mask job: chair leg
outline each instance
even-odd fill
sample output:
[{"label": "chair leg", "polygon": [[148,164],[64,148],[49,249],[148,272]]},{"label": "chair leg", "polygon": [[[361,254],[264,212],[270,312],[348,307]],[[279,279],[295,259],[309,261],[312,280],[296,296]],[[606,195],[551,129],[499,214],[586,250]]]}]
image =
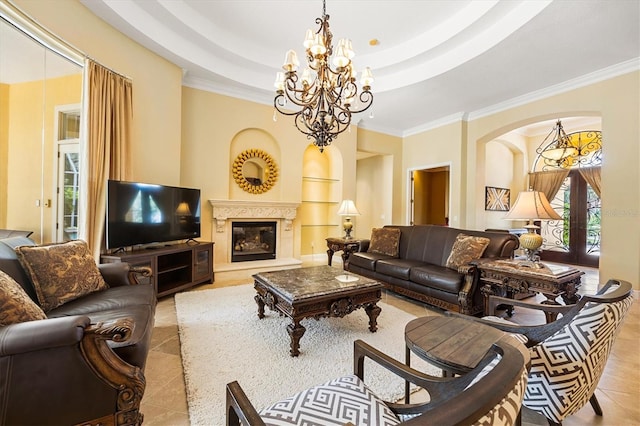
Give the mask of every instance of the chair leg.
[{"label": "chair leg", "polygon": [[594,392],[591,397],[589,401],[594,411],[598,416],[602,416],[603,414],[601,407]]}]

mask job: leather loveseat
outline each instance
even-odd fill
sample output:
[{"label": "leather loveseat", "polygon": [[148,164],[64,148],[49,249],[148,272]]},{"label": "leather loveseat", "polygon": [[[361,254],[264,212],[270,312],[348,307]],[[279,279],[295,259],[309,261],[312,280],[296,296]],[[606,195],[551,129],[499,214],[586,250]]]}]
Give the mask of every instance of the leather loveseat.
[{"label": "leather loveseat", "polygon": [[[103,277],[106,288],[73,299],[53,309],[41,311],[47,318],[7,324],[0,327],[0,424],[139,424],[143,421],[139,409],[145,386],[144,369],[150,345],[156,305],[156,296],[152,285],[137,283],[137,274],[150,275],[149,268],[131,268],[125,263],[97,265],[99,271],[94,274]],[[14,249],[21,246],[36,246],[29,238],[15,237],[0,240],[0,270],[4,272],[2,286],[17,288],[16,281],[25,291],[20,293],[16,307],[3,300],[3,309],[21,310],[20,305],[32,307],[30,299],[40,306],[37,292],[30,275],[20,262]],[[2,319],[6,320],[7,315],[3,312]]]},{"label": "leather loveseat", "polygon": [[479,248],[479,258],[510,258],[519,246],[519,240],[513,235],[506,233],[474,231],[434,225],[416,225],[414,226],[385,226],[380,232],[399,234],[396,251],[391,253],[373,249],[376,228],[372,234],[372,239],[363,241],[359,251],[351,254],[346,267],[349,271],[381,281],[389,289],[395,292],[440,308],[470,315],[483,313],[483,296],[478,288],[479,272],[465,260],[454,267],[451,265],[452,249],[466,249],[468,237],[487,245],[483,249]]}]

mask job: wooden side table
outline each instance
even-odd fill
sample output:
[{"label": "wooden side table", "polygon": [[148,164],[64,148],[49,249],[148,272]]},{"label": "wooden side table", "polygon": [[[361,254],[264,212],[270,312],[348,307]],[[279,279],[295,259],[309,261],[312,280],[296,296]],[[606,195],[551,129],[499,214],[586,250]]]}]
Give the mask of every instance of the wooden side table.
[{"label": "wooden side table", "polygon": [[[556,300],[560,295],[566,304],[576,303],[580,297],[577,292],[581,284],[581,276],[585,273],[569,266],[563,265],[542,264],[542,268],[523,266],[518,260],[494,260],[490,261],[471,262],[476,265],[480,273],[480,288],[485,297],[485,315],[489,314],[488,300],[490,295],[506,293],[508,297],[513,298],[515,294],[521,293],[536,292],[543,294],[547,299],[541,303],[548,304],[559,304]],[[554,321],[557,314],[547,313],[547,322]]]},{"label": "wooden side table", "polygon": [[[444,378],[448,373],[457,374],[465,374],[477,366],[484,357],[494,343],[506,337],[512,339],[508,334],[495,328],[474,321],[452,316],[426,316],[410,321],[405,327],[406,365],[410,366],[411,352],[424,360],[442,369]],[[405,399],[409,404],[409,384],[407,383],[405,389]]]},{"label": "wooden side table", "polygon": [[347,269],[348,260],[351,253],[353,252],[357,252],[360,246],[361,240],[353,238],[347,239],[340,237],[330,237],[326,239],[328,250],[327,249],[328,261],[328,265],[331,266],[332,262],[332,258],[335,252],[342,251],[343,269]]}]

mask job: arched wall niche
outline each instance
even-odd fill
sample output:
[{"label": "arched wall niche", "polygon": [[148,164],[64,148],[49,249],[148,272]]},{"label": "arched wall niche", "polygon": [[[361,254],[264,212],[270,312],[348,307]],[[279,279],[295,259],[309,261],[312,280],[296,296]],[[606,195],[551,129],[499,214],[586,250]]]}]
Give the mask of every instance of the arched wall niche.
[{"label": "arched wall niche", "polygon": [[343,156],[338,148],[330,144],[321,154],[317,147],[311,144],[305,150],[303,155],[302,200],[299,215],[301,226],[301,255],[312,255],[326,252],[326,237],[341,235],[340,219],[337,215],[337,210],[343,195]]},{"label": "arched wall niche", "polygon": [[485,212],[484,207],[485,186],[493,186],[488,178],[493,168],[503,166],[487,157],[487,144],[494,142],[501,144],[509,149],[513,155],[512,164],[513,181],[507,186],[511,192],[511,206],[515,200],[519,192],[527,189],[527,176],[536,158],[535,150],[549,132],[553,125],[546,127],[534,135],[529,136],[523,132],[518,132],[519,129],[539,123],[560,119],[578,117],[590,117],[597,118],[601,116],[601,112],[593,111],[562,111],[543,114],[516,121],[499,127],[476,140],[476,151],[474,183],[471,189],[476,194],[475,213],[475,229],[482,229],[498,227],[509,228],[518,227],[524,223],[498,220],[494,212]]},{"label": "arched wall niche", "polygon": [[[234,135],[230,144],[228,161],[230,177],[229,178],[229,200],[262,200],[267,201],[281,200],[281,189],[279,172],[282,166],[282,159],[280,146],[275,138],[268,132],[262,129],[256,128],[248,128],[240,131]],[[273,160],[278,170],[278,176],[271,188],[265,192],[259,194],[249,193],[239,186],[234,178],[232,167],[237,157],[246,150],[260,150],[269,155]]]}]

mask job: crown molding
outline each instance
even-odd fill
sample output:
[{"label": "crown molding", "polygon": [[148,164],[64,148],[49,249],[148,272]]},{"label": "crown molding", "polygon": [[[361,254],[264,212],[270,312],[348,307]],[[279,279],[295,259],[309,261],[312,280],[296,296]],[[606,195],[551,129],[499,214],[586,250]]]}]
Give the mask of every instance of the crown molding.
[{"label": "crown molding", "polygon": [[477,119],[543,99],[593,84],[626,74],[632,72],[640,70],[640,57],[639,57],[581,76],[577,78],[517,97],[511,99],[482,109],[471,112],[468,115],[469,121]]},{"label": "crown molding", "polygon": [[402,133],[402,137],[407,137],[450,124],[462,121],[467,121],[467,114],[463,112],[458,112],[424,124],[419,126],[414,127],[407,130]]}]

